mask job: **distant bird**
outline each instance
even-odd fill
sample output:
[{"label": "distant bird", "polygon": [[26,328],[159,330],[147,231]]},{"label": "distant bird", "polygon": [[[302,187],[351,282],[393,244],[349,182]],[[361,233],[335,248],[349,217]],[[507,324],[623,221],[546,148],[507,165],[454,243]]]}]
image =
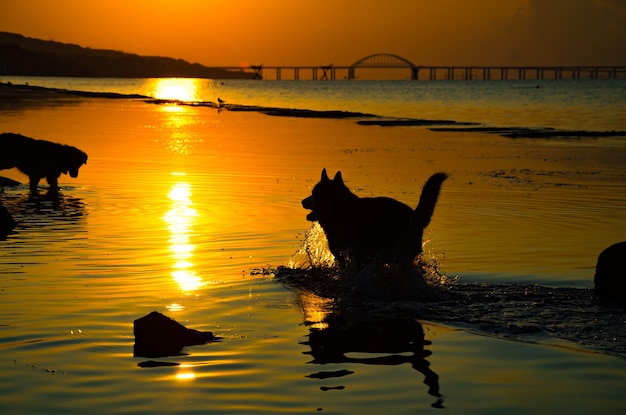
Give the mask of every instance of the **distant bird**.
[{"label": "distant bird", "polygon": [[220,106],[224,104],[226,102],[219,97],[217,99],[218,103]]}]

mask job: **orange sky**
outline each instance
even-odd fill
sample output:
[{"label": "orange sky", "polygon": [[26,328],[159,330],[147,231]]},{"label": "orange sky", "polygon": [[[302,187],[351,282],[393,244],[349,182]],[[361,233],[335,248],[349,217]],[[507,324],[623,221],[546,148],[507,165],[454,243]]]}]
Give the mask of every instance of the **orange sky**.
[{"label": "orange sky", "polygon": [[0,30],[94,48],[112,49],[145,55],[167,56],[211,66],[230,66],[242,63],[273,65],[348,65],[365,56],[377,53],[397,54],[419,65],[482,65],[519,64],[523,65],[614,64],[626,65],[626,0],[346,0],[30,0],[0,0]]}]

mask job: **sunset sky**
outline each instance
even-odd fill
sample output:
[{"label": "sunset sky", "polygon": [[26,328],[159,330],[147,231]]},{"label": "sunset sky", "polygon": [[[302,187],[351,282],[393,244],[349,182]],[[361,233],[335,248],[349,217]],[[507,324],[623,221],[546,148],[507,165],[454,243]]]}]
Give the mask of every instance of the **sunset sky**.
[{"label": "sunset sky", "polygon": [[143,55],[167,56],[211,66],[235,66],[243,63],[271,65],[348,65],[365,56],[377,53],[397,54],[419,65],[556,65],[617,65],[626,65],[626,0],[388,0],[384,1],[354,0],[65,0],[0,0],[0,31],[12,32],[31,37],[76,44],[97,49],[113,49]]}]

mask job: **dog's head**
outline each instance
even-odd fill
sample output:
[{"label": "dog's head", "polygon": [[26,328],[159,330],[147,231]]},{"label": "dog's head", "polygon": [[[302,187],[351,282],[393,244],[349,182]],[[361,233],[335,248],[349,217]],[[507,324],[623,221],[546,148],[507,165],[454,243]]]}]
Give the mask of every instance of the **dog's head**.
[{"label": "dog's head", "polygon": [[306,209],[312,210],[305,218],[310,221],[319,221],[321,216],[325,216],[329,214],[347,198],[349,198],[353,195],[344,183],[340,171],[336,173],[335,177],[331,180],[328,176],[325,167],[322,172],[320,181],[314,187],[310,196],[302,200],[302,206]]},{"label": "dog's head", "polygon": [[87,154],[78,149],[73,147],[69,147],[67,157],[64,168],[62,172],[70,175],[70,177],[74,178],[78,177],[79,168],[83,165],[87,163]]}]

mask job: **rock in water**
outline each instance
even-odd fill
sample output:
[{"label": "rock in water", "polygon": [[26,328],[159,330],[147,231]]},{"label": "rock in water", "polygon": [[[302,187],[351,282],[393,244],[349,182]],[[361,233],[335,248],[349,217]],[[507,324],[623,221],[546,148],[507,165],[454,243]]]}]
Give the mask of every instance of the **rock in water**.
[{"label": "rock in water", "polygon": [[16,223],[9,211],[6,208],[6,207],[0,204],[0,240],[4,239],[12,231],[16,224]]},{"label": "rock in water", "polygon": [[0,187],[14,187],[19,186],[22,184],[21,183],[12,179],[1,176],[0,177]]},{"label": "rock in water", "polygon": [[185,346],[198,345],[221,339],[210,332],[203,332],[196,330],[187,328],[174,320],[158,312],[154,311],[149,314],[134,321],[134,333],[135,337],[134,356],[139,357],[150,357],[148,358],[171,356],[177,356],[182,354],[182,350]]},{"label": "rock in water", "polygon": [[610,298],[614,298],[626,300],[626,242],[621,242],[610,246],[600,253],[598,258],[594,280],[595,291],[598,296]]}]

